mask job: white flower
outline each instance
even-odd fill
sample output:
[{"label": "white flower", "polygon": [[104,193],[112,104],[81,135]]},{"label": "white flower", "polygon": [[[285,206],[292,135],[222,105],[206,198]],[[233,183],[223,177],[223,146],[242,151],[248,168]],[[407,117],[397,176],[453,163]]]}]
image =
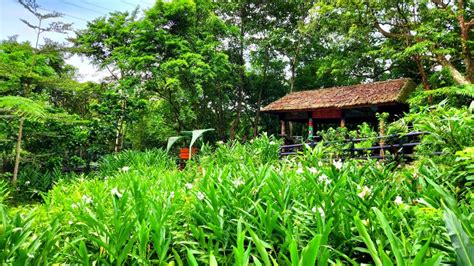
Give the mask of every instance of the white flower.
[{"label": "white flower", "polygon": [[30,181],[26,181],[25,184],[27,187],[30,183]]},{"label": "white flower", "polygon": [[312,167],[311,167],[307,169],[309,170],[308,171],[312,173],[312,174],[316,174],[318,172],[316,168]]},{"label": "white flower", "polygon": [[400,205],[404,203],[403,202],[402,197],[398,196],[397,196],[394,201],[394,202],[396,205]]},{"label": "white flower", "polygon": [[321,175],[320,175],[318,179],[320,182],[327,181],[328,179],[327,175],[323,174]]},{"label": "white flower", "polygon": [[321,167],[323,166],[323,162],[322,161],[318,161],[318,166]]},{"label": "white flower", "polygon": [[193,187],[194,186],[190,183],[186,183],[185,186],[187,189],[191,190]]},{"label": "white flower", "polygon": [[174,198],[175,194],[175,192],[173,191],[171,191],[169,197],[169,198],[173,199],[171,198]]},{"label": "white flower", "polygon": [[319,214],[320,212],[321,217],[325,217],[325,213],[323,209],[320,207],[318,209]]},{"label": "white flower", "polygon": [[126,172],[130,170],[130,167],[126,166],[125,166],[120,169],[120,170],[124,172]]},{"label": "white flower", "polygon": [[89,204],[93,203],[93,200],[89,197],[87,195],[83,195],[82,197],[82,201],[87,204]]},{"label": "white flower", "polygon": [[314,213],[319,212],[319,213],[321,217],[325,217],[325,213],[323,208],[321,207],[314,207],[310,210]]},{"label": "white flower", "polygon": [[304,172],[303,168],[298,168],[296,171],[297,174],[303,174]]},{"label": "white flower", "polygon": [[367,196],[369,196],[371,193],[372,192],[370,188],[366,186],[365,185],[360,193],[358,193],[358,196],[363,199]]},{"label": "white flower", "polygon": [[71,224],[72,226],[73,222],[71,220],[68,222],[70,226]]},{"label": "white flower", "polygon": [[343,165],[342,161],[341,160],[335,161],[334,159],[333,164],[334,165],[336,169],[341,169]]},{"label": "white flower", "polygon": [[362,219],[362,223],[366,226],[370,225],[369,224],[369,220],[368,219],[364,219],[363,221]]},{"label": "white flower", "polygon": [[332,181],[333,180],[329,179],[327,175],[323,174],[319,176],[319,179],[318,177],[319,182],[323,182],[327,185],[329,185]]},{"label": "white flower", "polygon": [[269,144],[271,145],[275,145],[277,143],[274,141],[270,141]]},{"label": "white flower", "polygon": [[245,184],[245,182],[240,178],[237,179],[233,181],[232,182],[234,186],[234,187],[238,188],[236,187],[240,187],[240,186]]},{"label": "white flower", "polygon": [[202,201],[205,197],[205,196],[202,192],[198,192],[197,194],[197,198]]},{"label": "white flower", "polygon": [[119,198],[121,198],[123,196],[121,192],[115,187],[111,190],[111,194],[118,197]]}]

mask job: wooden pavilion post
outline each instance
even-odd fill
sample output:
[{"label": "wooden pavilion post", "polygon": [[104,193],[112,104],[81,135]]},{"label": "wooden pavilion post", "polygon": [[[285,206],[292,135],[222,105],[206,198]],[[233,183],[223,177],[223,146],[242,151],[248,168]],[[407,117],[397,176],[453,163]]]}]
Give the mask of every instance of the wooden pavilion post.
[{"label": "wooden pavilion post", "polygon": [[286,131],[285,122],[284,120],[280,120],[280,135],[282,136],[286,136]]},{"label": "wooden pavilion post", "polygon": [[280,117],[280,135],[283,136],[281,137],[286,136],[286,132],[285,119],[284,121],[282,117]]},{"label": "wooden pavilion post", "polygon": [[314,130],[313,123],[312,112],[308,112],[308,139],[311,143],[313,142]]},{"label": "wooden pavilion post", "polygon": [[345,111],[343,108],[341,111],[340,123],[340,127],[344,128],[346,124],[346,116]]}]

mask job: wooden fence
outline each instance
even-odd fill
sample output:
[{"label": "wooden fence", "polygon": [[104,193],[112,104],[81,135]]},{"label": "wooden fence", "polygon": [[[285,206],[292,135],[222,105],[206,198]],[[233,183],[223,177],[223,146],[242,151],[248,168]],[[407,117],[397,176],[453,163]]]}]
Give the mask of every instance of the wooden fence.
[{"label": "wooden fence", "polygon": [[[340,141],[335,141],[323,142],[327,146],[338,146],[343,147],[340,152],[341,156],[341,159],[353,158],[360,159],[383,159],[387,157],[387,153],[398,158],[411,159],[414,155],[414,148],[421,143],[421,137],[430,133],[428,132],[411,132],[406,134],[396,134],[373,137],[365,138],[353,138]],[[302,151],[306,145],[312,148],[316,146],[317,141],[313,140],[312,142],[287,145],[281,145],[279,153],[281,157],[298,154],[298,152]],[[368,142],[377,143],[377,144],[364,147],[363,142]],[[442,153],[437,152],[433,155],[438,155]],[[317,140],[321,139],[319,136]]]}]

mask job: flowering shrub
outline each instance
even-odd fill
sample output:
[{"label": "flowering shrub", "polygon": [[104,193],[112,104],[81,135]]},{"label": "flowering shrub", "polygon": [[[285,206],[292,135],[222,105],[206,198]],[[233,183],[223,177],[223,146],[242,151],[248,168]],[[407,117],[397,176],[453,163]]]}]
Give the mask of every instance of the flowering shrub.
[{"label": "flowering shrub", "polygon": [[221,144],[216,151],[202,154],[199,162],[190,163],[183,171],[177,170],[161,152],[135,153],[129,152],[104,160],[97,175],[88,178],[78,177],[72,180],[60,180],[44,198],[44,203],[35,207],[4,207],[2,203],[6,190],[0,188],[0,233],[0,260],[5,263],[36,264],[40,263],[123,264],[193,265],[204,264],[318,265],[327,263],[374,264],[379,265],[428,263],[435,265],[457,261],[464,266],[472,260],[472,222],[473,204],[466,194],[462,200],[454,197],[456,190],[436,182],[448,172],[431,164],[401,168],[371,161],[315,161],[313,157],[296,157],[285,160],[277,160],[278,143],[265,136],[247,144]]}]

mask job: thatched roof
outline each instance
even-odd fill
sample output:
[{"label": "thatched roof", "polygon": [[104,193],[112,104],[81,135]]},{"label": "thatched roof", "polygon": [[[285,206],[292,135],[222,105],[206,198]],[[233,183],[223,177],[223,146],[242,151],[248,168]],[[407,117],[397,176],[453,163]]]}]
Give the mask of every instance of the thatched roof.
[{"label": "thatched roof", "polygon": [[403,103],[416,86],[414,82],[410,79],[397,79],[371,83],[340,87],[336,87],[313,90],[302,91],[291,93],[268,105],[261,110],[263,112],[280,112],[309,111],[319,109],[333,108],[346,109],[356,107],[372,106]]}]

